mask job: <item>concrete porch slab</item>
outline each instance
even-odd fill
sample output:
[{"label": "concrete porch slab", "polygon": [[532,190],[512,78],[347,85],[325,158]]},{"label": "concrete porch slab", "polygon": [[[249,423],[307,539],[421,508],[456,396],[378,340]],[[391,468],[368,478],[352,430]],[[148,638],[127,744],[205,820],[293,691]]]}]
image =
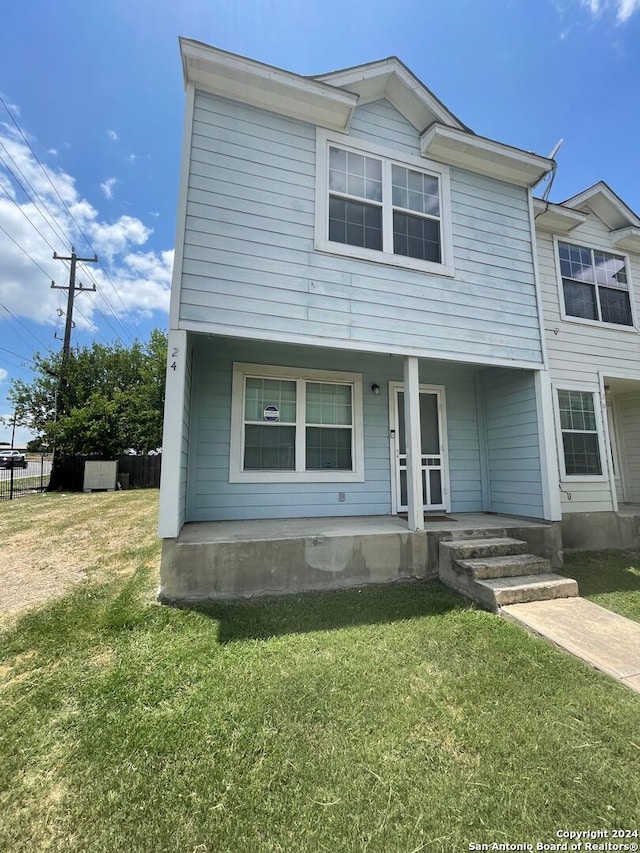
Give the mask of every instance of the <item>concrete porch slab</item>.
[{"label": "concrete porch slab", "polygon": [[[232,521],[191,522],[184,525],[177,541],[184,544],[203,544],[207,543],[286,539],[313,536],[349,536],[378,535],[408,532],[407,521],[398,516],[358,516],[248,520]],[[456,513],[446,520],[430,520],[429,514],[425,514],[425,532],[487,530],[511,528],[539,528],[544,522],[512,516],[483,513]],[[440,512],[435,517],[441,519],[444,513]]]},{"label": "concrete porch slab", "polygon": [[412,579],[428,580],[437,577],[440,541],[445,539],[500,535],[526,540],[533,554],[549,558],[554,566],[561,562],[560,525],[513,517],[476,513],[458,514],[444,521],[440,518],[426,521],[424,531],[408,531],[407,522],[397,516],[374,516],[199,522],[185,525],[177,539],[165,539],[162,546],[160,599],[166,601],[196,600],[299,592]]},{"label": "concrete porch slab", "polygon": [[605,609],[585,599],[577,597],[510,605],[501,608],[500,613],[586,662],[595,668],[611,676],[640,694],[640,624]]}]

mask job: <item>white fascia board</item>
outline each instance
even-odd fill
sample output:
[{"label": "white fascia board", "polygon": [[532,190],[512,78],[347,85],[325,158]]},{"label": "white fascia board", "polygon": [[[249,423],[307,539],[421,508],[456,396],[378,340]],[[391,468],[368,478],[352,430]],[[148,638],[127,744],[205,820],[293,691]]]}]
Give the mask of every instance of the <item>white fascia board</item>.
[{"label": "white fascia board", "polygon": [[547,173],[553,169],[554,160],[531,153],[491,140],[438,124],[427,128],[421,136],[421,154],[435,160],[521,186],[532,187]]},{"label": "white fascia board", "polygon": [[611,237],[612,245],[618,249],[630,252],[640,253],[640,228],[636,227],[628,227],[611,231]]},{"label": "white fascia board", "polygon": [[464,131],[465,127],[397,58],[391,58],[319,76],[313,79],[360,94],[360,103],[366,103],[385,98],[393,104],[418,131],[435,121]]},{"label": "white fascia board", "polygon": [[348,129],[353,111],[358,102],[358,95],[353,93],[236,55],[192,41],[180,39],[185,83],[191,83],[199,90],[274,112],[298,120],[335,130],[344,131]]},{"label": "white fascia board", "polygon": [[568,234],[587,220],[587,214],[550,202],[535,198],[533,202],[536,229],[543,231],[563,235]]},{"label": "white fascia board", "polygon": [[[539,370],[545,367],[542,357],[538,360],[531,361],[485,356],[476,356],[458,353],[453,350],[435,352],[415,347],[387,344],[376,346],[369,342],[346,339],[334,339],[300,333],[280,333],[269,336],[270,342],[318,347],[344,351],[360,352],[398,356],[415,355],[419,358],[431,361],[443,361],[489,367],[500,367],[511,369]],[[255,329],[244,326],[235,326],[191,319],[181,319],[179,325],[181,330],[197,333],[255,341],[264,339],[258,337]]]}]

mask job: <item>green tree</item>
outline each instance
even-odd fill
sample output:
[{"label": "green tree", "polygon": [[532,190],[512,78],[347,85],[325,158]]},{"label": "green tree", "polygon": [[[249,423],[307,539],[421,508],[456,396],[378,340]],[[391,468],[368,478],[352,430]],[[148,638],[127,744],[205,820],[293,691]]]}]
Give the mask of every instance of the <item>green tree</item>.
[{"label": "green tree", "polygon": [[70,352],[65,360],[61,354],[33,356],[35,376],[30,383],[15,379],[8,394],[20,423],[36,434],[35,443],[55,448],[65,454],[95,454],[112,457],[131,450],[142,454],[161,447],[167,344],[166,334],[155,329],[145,345],[137,341],[127,348],[120,344],[102,345],[97,343]]}]

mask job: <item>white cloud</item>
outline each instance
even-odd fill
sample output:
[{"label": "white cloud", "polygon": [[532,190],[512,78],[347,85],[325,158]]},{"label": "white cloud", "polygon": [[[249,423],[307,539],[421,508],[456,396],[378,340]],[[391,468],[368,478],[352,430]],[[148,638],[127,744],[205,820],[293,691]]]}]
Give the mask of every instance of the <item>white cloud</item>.
[{"label": "white cloud", "polygon": [[131,153],[127,155],[127,161],[131,163],[135,163],[139,158],[139,155],[132,153]]},{"label": "white cloud", "polygon": [[47,150],[47,153],[53,156],[58,156],[58,150],[54,148],[51,148]]},{"label": "white cloud", "polygon": [[117,133],[113,130],[109,129],[107,132],[108,137],[113,141],[117,141],[118,137]]},{"label": "white cloud", "polygon": [[640,0],[618,0],[617,5],[617,19],[620,23],[624,23],[636,11],[640,8]]},{"label": "white cloud", "polygon": [[73,176],[42,158],[43,171],[22,139],[8,127],[0,125],[0,140],[36,192],[42,204],[27,199],[0,163],[0,184],[8,193],[0,193],[0,300],[15,315],[54,327],[58,319],[56,312],[62,291],[50,289],[51,280],[64,285],[68,280],[68,266],[52,258],[53,251],[68,256],[72,242],[81,255],[89,257],[96,250],[102,264],[90,264],[79,272],[79,278],[89,288],[95,279],[98,288],[97,293],[81,297],[81,309],[86,321],[79,314],[73,319],[85,329],[100,328],[111,334],[101,313],[125,317],[125,323],[153,312],[168,310],[172,258],[173,252],[151,250],[148,243],[153,231],[135,216],[122,216],[113,220],[106,220],[91,203],[80,195]]},{"label": "white cloud", "polygon": [[124,215],[113,223],[95,222],[89,223],[89,234],[92,242],[97,252],[111,259],[116,255],[125,252],[130,244],[139,246],[144,244],[152,233],[152,229],[147,228],[139,219]]},{"label": "white cloud", "polygon": [[8,377],[8,371],[2,368],[0,368],[0,384],[4,382]]},{"label": "white cloud", "polygon": [[580,0],[580,4],[589,11],[593,17],[600,17],[603,13],[608,12],[615,14],[617,22],[621,24],[625,23],[640,7],[640,0]]},{"label": "white cloud", "polygon": [[113,197],[113,189],[118,180],[114,177],[110,177],[104,182],[100,184],[100,186],[107,200],[111,200]]}]

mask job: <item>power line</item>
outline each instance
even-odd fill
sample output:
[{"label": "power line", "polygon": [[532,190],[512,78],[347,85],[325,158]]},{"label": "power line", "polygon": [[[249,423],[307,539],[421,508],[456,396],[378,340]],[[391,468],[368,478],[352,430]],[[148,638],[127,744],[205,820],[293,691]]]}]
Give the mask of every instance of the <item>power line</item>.
[{"label": "power line", "polygon": [[38,344],[44,348],[49,351],[49,347],[40,340],[28,327],[7,308],[4,304],[0,303],[0,307],[2,307],[13,319],[16,322],[29,334],[34,338]]},{"label": "power line", "polygon": [[[53,182],[49,173],[45,168],[9,108],[3,97],[0,94],[0,100],[15,127],[37,163],[40,169],[73,222],[80,234],[97,258],[97,254],[92,244]],[[38,201],[42,205],[62,236],[63,242],[70,246],[72,246],[42,198],[33,187],[2,143],[0,142],[3,148],[14,164]],[[135,325],[126,305],[105,266],[100,262],[104,276],[110,284],[131,326]],[[107,298],[105,293],[100,293],[112,314],[119,322],[128,338],[133,342],[134,338],[129,332],[111,303]],[[28,194],[9,166],[5,163],[6,167],[28,198],[32,201],[51,229],[52,227],[34,200]],[[87,270],[87,274],[95,287],[97,283],[93,274]],[[46,240],[40,231],[36,228],[42,237]],[[51,248],[55,251],[50,243],[46,241]]]},{"label": "power line", "polygon": [[79,231],[85,240],[91,251],[96,255],[95,250],[81,228],[67,204],[52,181],[50,175],[44,167],[30,143],[20,127],[2,96],[0,94],[0,101],[3,105],[11,120],[24,142],[27,146],[42,172]]},{"label": "power line", "polygon": [[[28,200],[33,203],[47,225],[54,233],[57,231],[57,235],[66,245],[70,245],[70,242],[45,203],[21,170],[15,160],[0,140],[0,145],[19,173],[31,191],[32,195],[26,189],[13,170],[0,154],[0,160],[15,182],[20,188]],[[12,200],[17,206],[17,202],[7,193]],[[47,216],[42,212],[41,207],[46,211]]]},{"label": "power line", "polygon": [[[15,200],[4,186],[1,187],[3,189],[7,197],[15,206],[21,214],[30,224],[52,251],[55,251],[55,248],[26,213],[21,205]],[[1,155],[0,160],[2,160]]]},{"label": "power line", "polygon": [[23,359],[27,361],[35,366],[35,362],[31,359],[27,357],[8,349],[5,347],[0,346],[0,350],[18,358]]},{"label": "power line", "polygon": [[29,260],[41,270],[47,278],[51,279],[50,273],[45,270],[18,242],[0,223],[0,230],[22,251],[26,256]]}]

